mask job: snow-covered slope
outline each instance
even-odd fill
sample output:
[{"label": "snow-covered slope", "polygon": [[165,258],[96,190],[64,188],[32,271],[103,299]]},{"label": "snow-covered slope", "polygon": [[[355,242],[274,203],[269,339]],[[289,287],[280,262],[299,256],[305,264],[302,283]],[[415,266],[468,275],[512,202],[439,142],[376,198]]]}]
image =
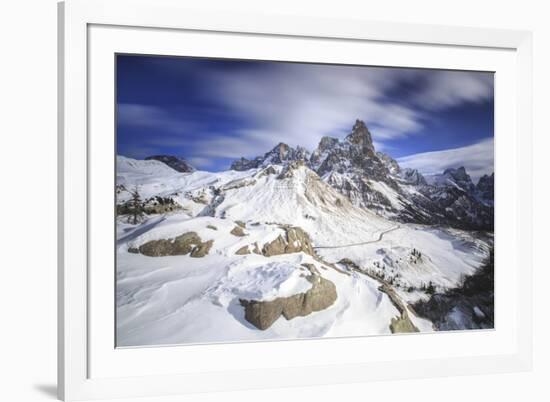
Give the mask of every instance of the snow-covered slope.
[{"label": "snow-covered slope", "polygon": [[[425,286],[430,282],[439,290],[457,285],[463,276],[473,273],[488,254],[489,242],[462,231],[396,223],[355,205],[299,160],[280,165],[269,165],[244,171],[178,173],[158,161],[141,161],[120,157],[117,161],[118,204],[123,204],[130,198],[126,189],[137,188],[143,199],[168,198],[180,207],[170,212],[147,215],[138,225],[131,225],[123,215],[117,219],[117,339],[120,346],[284,338],[383,334],[404,330],[431,331],[431,322],[415,316],[407,307],[408,303],[427,297]],[[241,299],[270,304],[310,292],[317,276],[335,285],[337,297],[329,306],[287,319],[282,315],[262,331],[250,322]],[[161,254],[172,247],[183,236],[190,236],[204,248],[202,253]],[[300,228],[291,236],[292,228]]]},{"label": "snow-covered slope", "polygon": [[[239,237],[229,234],[235,224],[232,220],[209,217],[187,219],[180,215],[172,215],[141,225],[152,228],[140,235],[140,227],[130,229],[118,245],[117,288],[117,339],[120,346],[128,346],[195,342],[234,341],[342,335],[357,335],[390,333],[389,323],[398,313],[388,297],[380,292],[376,281],[358,273],[347,274],[333,268],[302,252],[268,257],[256,254],[238,255],[235,251],[248,244],[258,242],[260,247],[281,234],[281,229],[275,225],[246,226],[247,236]],[[303,263],[314,264],[324,277],[337,286],[338,298],[328,309],[290,320],[280,317],[270,328],[261,331],[245,320],[243,307],[239,304],[239,299],[271,300],[307,291],[312,285],[304,279],[307,272]],[[213,247],[207,256],[200,258],[185,256],[150,257],[128,252],[129,246],[136,246],[155,238],[169,238],[190,230],[196,231],[204,240],[214,239]]]}]

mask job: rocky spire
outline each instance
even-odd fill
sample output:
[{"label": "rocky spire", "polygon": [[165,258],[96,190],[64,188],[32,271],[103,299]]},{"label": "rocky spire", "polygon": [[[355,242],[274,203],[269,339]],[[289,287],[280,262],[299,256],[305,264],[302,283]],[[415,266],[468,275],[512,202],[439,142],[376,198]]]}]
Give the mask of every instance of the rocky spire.
[{"label": "rocky spire", "polygon": [[372,138],[371,134],[366,125],[362,120],[357,119],[352,129],[352,131],[346,138],[347,141],[353,144],[359,145],[363,148],[369,149],[374,152],[374,147],[372,142]]}]

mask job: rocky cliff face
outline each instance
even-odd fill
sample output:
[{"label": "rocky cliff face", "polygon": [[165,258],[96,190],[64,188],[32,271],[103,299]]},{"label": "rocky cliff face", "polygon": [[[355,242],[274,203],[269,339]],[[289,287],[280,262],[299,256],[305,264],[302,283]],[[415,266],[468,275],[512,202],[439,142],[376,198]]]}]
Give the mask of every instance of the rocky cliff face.
[{"label": "rocky cliff face", "polygon": [[490,175],[485,175],[481,177],[476,185],[475,190],[479,199],[483,202],[488,205],[493,205],[494,201],[494,172]]},{"label": "rocky cliff face", "polygon": [[179,172],[184,173],[189,173],[195,171],[195,168],[184,159],[169,155],[153,155],[144,159],[147,160],[156,160],[162,162],[173,169]]},{"label": "rocky cliff face", "polygon": [[428,180],[416,169],[402,169],[391,156],[375,150],[371,133],[363,121],[357,120],[348,135],[342,140],[330,137],[323,137],[318,146],[311,154],[302,147],[293,148],[282,143],[260,157],[250,160],[242,158],[232,164],[232,170],[245,170],[272,165],[287,165],[292,162],[302,162],[319,175],[321,179],[350,199],[354,205],[372,210],[385,217],[400,221],[427,224],[443,224],[468,229],[482,229],[493,230],[493,187],[494,175],[483,177],[475,186],[464,167],[446,170],[441,174],[433,176]]},{"label": "rocky cliff face", "polygon": [[405,168],[398,173],[400,178],[406,183],[411,185],[418,186],[426,186],[427,182],[425,178],[417,169]]}]

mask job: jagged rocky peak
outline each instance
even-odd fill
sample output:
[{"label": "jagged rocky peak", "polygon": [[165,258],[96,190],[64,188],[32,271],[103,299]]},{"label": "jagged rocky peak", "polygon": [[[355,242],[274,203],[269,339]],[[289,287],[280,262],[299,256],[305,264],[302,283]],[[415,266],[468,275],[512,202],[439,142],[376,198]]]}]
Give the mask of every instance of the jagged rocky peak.
[{"label": "jagged rocky peak", "polygon": [[261,157],[257,157],[254,159],[250,160],[243,157],[241,157],[241,158],[232,162],[230,169],[232,170],[239,171],[244,171],[256,168],[260,166],[263,160]]},{"label": "jagged rocky peak", "polygon": [[469,175],[466,170],[463,166],[456,169],[452,168],[447,168],[442,175],[451,180],[460,187],[466,191],[471,191],[474,189],[474,185]]},{"label": "jagged rocky peak", "polygon": [[281,142],[262,156],[259,156],[251,160],[244,158],[234,161],[231,166],[231,170],[243,171],[260,167],[265,167],[271,164],[285,164],[294,161],[305,161],[309,160],[310,154],[305,148],[299,146],[295,148]]},{"label": "jagged rocky peak", "polygon": [[[385,164],[379,157],[375,151],[372,141],[372,136],[364,122],[357,119],[351,131],[347,136],[343,142],[335,138],[323,137],[317,149],[312,155],[310,162],[311,166],[321,176],[335,172],[342,174],[347,173],[358,175],[363,175],[370,179],[378,179],[393,185],[389,171]],[[396,167],[398,168],[397,162],[393,161]]]},{"label": "jagged rocky peak", "polygon": [[494,200],[494,172],[490,175],[485,175],[480,178],[476,186],[476,190],[479,195],[483,200],[492,201]]},{"label": "jagged rocky peak", "polygon": [[487,188],[491,188],[491,190],[494,186],[494,174],[493,172],[490,176],[486,174],[479,178],[476,188],[482,190]]},{"label": "jagged rocky peak", "polygon": [[418,186],[423,186],[427,185],[427,182],[423,175],[416,169],[409,168],[405,168],[400,171],[400,177],[408,184],[410,184]]},{"label": "jagged rocky peak", "polygon": [[196,169],[183,158],[179,158],[175,156],[169,155],[155,155],[144,158],[146,160],[156,160],[161,162],[165,164],[175,170],[182,173],[187,173],[194,172]]},{"label": "jagged rocky peak", "polygon": [[347,141],[355,145],[359,145],[363,148],[369,149],[374,152],[374,148],[371,134],[366,125],[362,120],[357,119],[352,129],[352,131],[346,138]]},{"label": "jagged rocky peak", "polygon": [[285,160],[288,155],[290,147],[286,144],[281,142],[275,146],[269,153],[280,160]]},{"label": "jagged rocky peak", "polygon": [[317,148],[317,151],[321,153],[331,149],[337,144],[340,143],[338,139],[333,137],[323,136],[321,139]]},{"label": "jagged rocky peak", "polygon": [[263,158],[262,164],[281,164],[285,162],[288,162],[300,160],[304,161],[309,158],[309,152],[304,148],[299,146],[295,148],[293,148],[286,144],[281,142],[275,146],[272,150],[266,153]]},{"label": "jagged rocky peak", "polygon": [[444,170],[444,175],[447,175],[452,177],[457,180],[466,181],[471,181],[471,179],[469,175],[468,175],[464,166],[462,166],[458,168],[449,168]]}]

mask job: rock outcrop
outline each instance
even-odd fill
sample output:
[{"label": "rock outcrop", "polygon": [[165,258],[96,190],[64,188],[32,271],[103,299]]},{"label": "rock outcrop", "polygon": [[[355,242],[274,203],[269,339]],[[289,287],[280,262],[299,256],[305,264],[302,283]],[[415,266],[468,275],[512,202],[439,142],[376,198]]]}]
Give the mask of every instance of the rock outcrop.
[{"label": "rock outcrop", "polygon": [[195,258],[199,258],[203,257],[208,254],[214,242],[214,240],[209,240],[207,241],[199,244],[191,251],[190,256]]},{"label": "rock outcrop", "polygon": [[194,232],[188,232],[171,239],[167,239],[153,240],[145,243],[136,248],[134,247],[129,248],[128,251],[132,253],[140,253],[144,255],[152,257],[185,255],[190,254],[191,257],[200,258],[208,254],[213,244],[213,240],[202,242],[201,238]]},{"label": "rock outcrop", "polygon": [[306,267],[310,270],[311,275],[306,278],[312,285],[308,291],[288,297],[277,298],[270,301],[240,300],[241,305],[245,308],[245,319],[259,329],[264,330],[268,328],[281,316],[288,320],[301,316],[306,316],[314,312],[323,310],[331,306],[337,300],[337,294],[335,285],[330,281],[320,276],[315,268]]},{"label": "rock outcrop", "polygon": [[277,255],[301,252],[314,256],[315,254],[309,235],[302,229],[298,227],[283,227],[285,234],[284,236],[280,235],[273,241],[265,244],[262,249],[262,254],[267,257]]},{"label": "rock outcrop", "polygon": [[246,234],[241,226],[236,226],[229,232],[233,235],[238,237],[242,237],[246,236]]},{"label": "rock outcrop", "polygon": [[247,245],[238,249],[235,253],[235,254],[240,255],[245,255],[250,254],[249,246]]}]

